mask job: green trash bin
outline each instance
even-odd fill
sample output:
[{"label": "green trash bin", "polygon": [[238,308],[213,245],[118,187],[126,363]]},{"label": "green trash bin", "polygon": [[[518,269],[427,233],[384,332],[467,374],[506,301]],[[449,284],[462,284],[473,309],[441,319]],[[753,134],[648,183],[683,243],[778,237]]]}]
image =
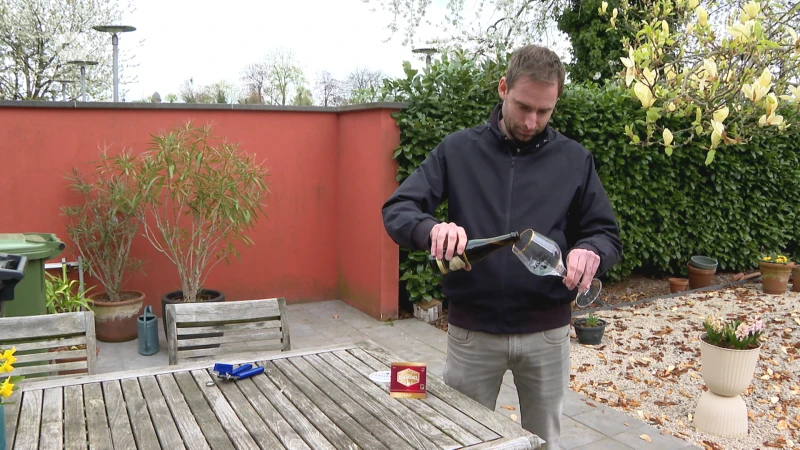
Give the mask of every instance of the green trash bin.
[{"label": "green trash bin", "polygon": [[44,266],[46,261],[59,256],[65,247],[64,243],[51,233],[18,233],[14,234],[0,234],[0,253],[6,253],[26,256],[28,260],[25,277],[18,283],[15,289],[15,300],[4,302],[3,309],[5,317],[40,315],[46,314],[45,270]]}]

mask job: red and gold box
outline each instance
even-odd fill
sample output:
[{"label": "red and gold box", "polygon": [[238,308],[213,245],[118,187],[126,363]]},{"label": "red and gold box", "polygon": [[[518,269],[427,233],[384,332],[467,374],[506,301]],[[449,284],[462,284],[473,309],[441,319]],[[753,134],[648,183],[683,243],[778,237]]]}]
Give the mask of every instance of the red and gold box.
[{"label": "red and gold box", "polygon": [[393,362],[391,365],[390,396],[397,398],[426,398],[426,363],[422,362]]}]

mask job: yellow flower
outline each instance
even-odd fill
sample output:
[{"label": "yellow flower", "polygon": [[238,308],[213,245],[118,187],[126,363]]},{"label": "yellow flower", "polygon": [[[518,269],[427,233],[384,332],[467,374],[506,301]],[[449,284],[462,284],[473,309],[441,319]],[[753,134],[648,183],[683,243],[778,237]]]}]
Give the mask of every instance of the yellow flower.
[{"label": "yellow flower", "polygon": [[598,13],[601,15],[605,14],[606,10],[607,12],[608,2],[604,1],[601,4],[601,8],[598,8]]},{"label": "yellow flower", "polygon": [[689,7],[690,9],[694,9],[699,5],[699,1],[697,0],[689,0]]},{"label": "yellow flower", "polygon": [[781,263],[785,263],[789,260],[788,259],[786,256],[780,255],[776,258],[776,262]]},{"label": "yellow flower", "polygon": [[634,86],[634,92],[636,96],[640,101],[645,109],[649,108],[655,103],[655,98],[652,93],[649,87],[637,81]]},{"label": "yellow flower", "polygon": [[713,113],[713,119],[717,122],[722,123],[728,116],[729,112],[729,108],[726,106],[722,108],[717,110]]},{"label": "yellow flower", "polygon": [[0,364],[0,373],[11,372],[13,369],[13,367],[9,361],[5,361],[1,366]]},{"label": "yellow flower", "polygon": [[673,136],[671,132],[667,127],[663,131],[663,137],[665,145],[666,146],[670,146],[673,141]]},{"label": "yellow flower", "polygon": [[771,261],[772,258],[769,256],[765,256],[764,258],[763,256],[763,261]]},{"label": "yellow flower", "polygon": [[708,14],[705,8],[701,6],[698,6],[696,10],[698,19],[697,21],[700,26],[706,26],[707,22]]},{"label": "yellow flower", "polygon": [[4,351],[0,356],[0,360],[5,360],[7,363],[12,364],[18,360],[12,355],[15,353],[16,349],[15,347],[12,347],[12,349]]},{"label": "yellow flower", "polygon": [[12,394],[14,385],[10,383],[10,382],[9,378],[5,378],[7,379],[0,386],[0,396],[7,398]]},{"label": "yellow flower", "polygon": [[751,1],[743,6],[744,11],[750,19],[755,19],[758,15],[761,9],[761,6],[758,2]]}]

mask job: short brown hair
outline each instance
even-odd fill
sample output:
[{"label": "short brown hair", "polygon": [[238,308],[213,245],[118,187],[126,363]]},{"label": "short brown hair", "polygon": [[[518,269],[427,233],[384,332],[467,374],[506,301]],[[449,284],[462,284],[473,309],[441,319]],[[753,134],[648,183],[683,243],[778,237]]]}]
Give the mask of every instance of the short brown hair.
[{"label": "short brown hair", "polygon": [[509,90],[510,90],[518,79],[525,77],[532,81],[558,84],[558,94],[561,95],[565,81],[565,69],[563,64],[555,52],[547,48],[536,45],[528,45],[518,49],[513,52],[508,65],[506,76],[506,84]]}]

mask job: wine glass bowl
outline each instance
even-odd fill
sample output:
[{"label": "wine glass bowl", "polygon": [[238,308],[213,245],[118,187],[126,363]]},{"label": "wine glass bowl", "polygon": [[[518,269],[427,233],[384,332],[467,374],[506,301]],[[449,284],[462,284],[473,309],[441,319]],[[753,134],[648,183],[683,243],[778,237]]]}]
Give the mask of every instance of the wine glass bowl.
[{"label": "wine glass bowl", "polygon": [[[557,276],[563,278],[567,276],[567,270],[563,263],[561,250],[557,243],[545,236],[529,228],[520,233],[520,239],[512,245],[512,250],[529,271],[538,276]],[[575,300],[577,307],[584,308],[595,302],[602,288],[602,283],[594,277],[589,287],[585,292],[578,292]]]}]

